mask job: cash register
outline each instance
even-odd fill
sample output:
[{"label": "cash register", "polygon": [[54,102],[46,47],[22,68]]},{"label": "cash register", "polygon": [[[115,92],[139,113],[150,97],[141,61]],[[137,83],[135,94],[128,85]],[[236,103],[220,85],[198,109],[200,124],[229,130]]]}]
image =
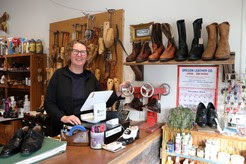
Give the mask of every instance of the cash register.
[{"label": "cash register", "polygon": [[[88,129],[90,129],[94,126],[101,124],[105,124],[107,128],[106,128],[104,137],[105,137],[104,143],[107,144],[116,140],[121,136],[124,130],[123,126],[117,120],[119,116],[118,112],[116,110],[115,113],[115,118],[111,118],[111,120],[107,120],[106,118],[107,113],[106,108],[106,103],[112,94],[114,92],[110,90],[111,91],[95,91],[90,93],[83,106],[81,107],[80,111],[82,112],[91,110],[92,112],[84,114],[81,114],[82,125]],[[129,126],[129,124],[127,125],[123,125],[125,126]],[[107,126],[109,124],[112,126]]]}]

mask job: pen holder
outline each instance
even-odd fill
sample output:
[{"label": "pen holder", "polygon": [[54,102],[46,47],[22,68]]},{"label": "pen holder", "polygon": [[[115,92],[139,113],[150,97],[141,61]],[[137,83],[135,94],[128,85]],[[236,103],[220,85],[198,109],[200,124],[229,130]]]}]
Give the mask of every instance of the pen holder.
[{"label": "pen holder", "polygon": [[104,132],[96,133],[91,131],[90,134],[90,147],[93,149],[101,149],[103,144],[104,144]]}]

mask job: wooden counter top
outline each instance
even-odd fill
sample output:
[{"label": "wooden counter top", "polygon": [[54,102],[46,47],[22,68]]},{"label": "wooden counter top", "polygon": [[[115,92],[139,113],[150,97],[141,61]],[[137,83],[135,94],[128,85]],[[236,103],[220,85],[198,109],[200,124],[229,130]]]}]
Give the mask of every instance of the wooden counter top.
[{"label": "wooden counter top", "polygon": [[91,164],[96,163],[96,164],[103,163],[126,163],[132,160],[147,148],[152,145],[152,143],[156,140],[161,139],[161,129],[159,129],[152,133],[148,133],[143,130],[140,130],[140,138],[135,141],[131,144],[126,146],[127,147],[120,151],[115,153],[107,151],[102,149],[100,150],[96,150],[92,149],[89,147],[85,147],[67,146],[66,152],[60,154],[53,157],[40,162],[40,163],[44,164],[67,163],[71,162],[72,163],[87,163]]}]

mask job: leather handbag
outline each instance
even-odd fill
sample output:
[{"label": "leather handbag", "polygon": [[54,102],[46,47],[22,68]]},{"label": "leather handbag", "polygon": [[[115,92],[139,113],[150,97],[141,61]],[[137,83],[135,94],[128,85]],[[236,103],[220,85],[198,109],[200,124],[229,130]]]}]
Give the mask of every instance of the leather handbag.
[{"label": "leather handbag", "polygon": [[[62,141],[67,141],[67,145],[70,146],[89,146],[89,130],[86,130],[83,126],[79,125],[74,126],[72,129],[71,128],[69,132],[66,131],[68,130],[61,130],[61,134],[60,136]],[[81,128],[82,127],[84,128]]]}]

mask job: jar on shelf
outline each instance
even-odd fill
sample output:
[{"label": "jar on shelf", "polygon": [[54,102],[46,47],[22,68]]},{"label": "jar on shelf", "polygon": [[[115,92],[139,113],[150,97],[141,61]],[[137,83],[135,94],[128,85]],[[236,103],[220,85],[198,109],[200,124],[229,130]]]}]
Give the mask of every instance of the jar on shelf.
[{"label": "jar on shelf", "polygon": [[36,43],[34,39],[31,39],[29,42],[29,52],[31,53],[35,53],[36,51]]},{"label": "jar on shelf", "polygon": [[36,53],[41,54],[43,53],[43,47],[42,42],[39,38],[36,42]]}]

